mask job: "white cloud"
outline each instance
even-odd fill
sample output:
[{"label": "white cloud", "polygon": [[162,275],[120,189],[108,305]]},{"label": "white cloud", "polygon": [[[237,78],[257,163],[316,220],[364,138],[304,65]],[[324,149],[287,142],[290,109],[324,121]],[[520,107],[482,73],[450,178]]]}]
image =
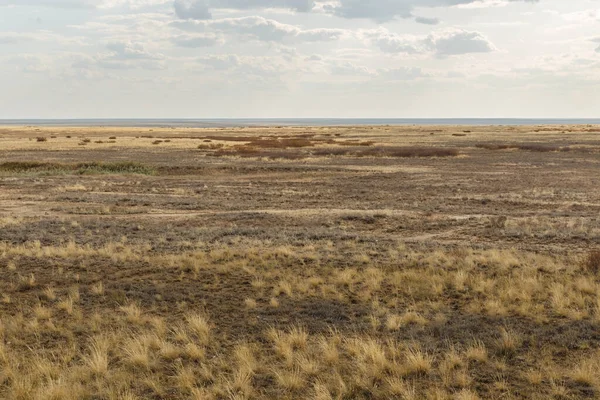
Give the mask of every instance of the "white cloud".
[{"label": "white cloud", "polygon": [[98,5],[99,8],[111,8],[124,7],[129,8],[134,10],[143,8],[148,7],[161,5],[166,4],[171,4],[172,0],[102,0]]},{"label": "white cloud", "polygon": [[338,39],[344,35],[347,31],[340,29],[330,29],[326,28],[308,29],[303,29],[293,25],[284,24],[274,20],[258,16],[250,16],[248,17],[232,18],[204,21],[176,21],[171,24],[172,26],[186,31],[203,32],[210,30],[231,34],[239,35],[244,37],[268,42],[291,41],[329,41]]},{"label": "white cloud", "polygon": [[193,71],[199,68],[204,71],[213,71],[219,73],[221,77],[225,77],[229,80],[242,81],[248,80],[249,78],[261,80],[278,80],[284,74],[290,71],[291,65],[284,58],[278,57],[269,57],[241,56],[234,54],[224,54],[220,55],[211,55],[194,58],[193,63],[187,63],[188,68]]},{"label": "white cloud", "polygon": [[457,55],[473,53],[487,53],[495,50],[494,45],[482,34],[478,32],[455,29],[438,32],[435,32],[429,35],[424,42],[433,50],[436,55],[441,57]]},{"label": "white cloud", "polygon": [[0,32],[0,45],[5,44],[20,44],[28,42],[44,42],[49,43],[53,42],[64,45],[73,44],[82,44],[86,41],[83,37],[77,36],[68,36],[57,34],[49,31],[39,30],[26,32]]},{"label": "white cloud", "polygon": [[425,52],[425,48],[423,44],[423,38],[420,38],[414,35],[400,35],[383,28],[362,31],[360,35],[366,39],[370,40],[384,52],[389,53],[394,53],[415,54]]},{"label": "white cloud", "polygon": [[241,61],[240,57],[236,55],[211,55],[209,56],[200,57],[195,60],[199,64],[213,68],[219,70],[228,70],[236,67],[240,65]]},{"label": "white cloud", "polygon": [[15,6],[40,6],[45,7],[68,8],[92,8],[97,6],[101,4],[101,0],[0,0],[0,6],[10,5]]},{"label": "white cloud", "polygon": [[[592,38],[592,42],[600,44],[600,37],[597,38],[593,39]],[[597,49],[596,47],[596,52],[599,53],[600,53],[600,45]]]},{"label": "white cloud", "polygon": [[340,0],[336,3],[327,5],[324,10],[342,18],[351,18],[349,19],[362,18],[370,19],[380,22],[390,21],[397,18],[415,18],[416,22],[430,24],[438,20],[420,17],[415,17],[413,13],[416,7],[426,8],[443,7],[449,7],[453,6],[460,7],[484,7],[497,6],[499,2],[502,5],[517,1],[534,2],[539,0]]},{"label": "white cloud", "polygon": [[387,53],[420,54],[432,53],[439,57],[453,56],[474,53],[487,53],[495,50],[495,46],[481,33],[474,31],[469,31],[461,29],[449,29],[433,32],[426,36],[404,35],[399,35],[383,28],[362,32],[362,36],[369,39],[383,51]]},{"label": "white cloud", "polygon": [[313,0],[174,0],[174,6],[177,16],[182,19],[206,20],[212,18],[212,14],[211,10],[218,9],[234,9],[238,10],[276,8],[289,9],[302,12],[307,12],[312,10],[315,4]]},{"label": "white cloud", "polygon": [[71,67],[77,70],[82,70],[91,71],[97,68],[110,69],[119,69],[123,70],[134,69],[159,70],[166,68],[167,57],[163,54],[150,52],[145,49],[143,45],[126,41],[108,42],[105,47],[107,51],[100,52],[92,55],[84,54],[77,54],[71,64]]},{"label": "white cloud", "polygon": [[186,19],[203,20],[212,18],[212,14],[206,1],[202,1],[180,0],[174,0],[174,6],[175,12],[178,17],[182,19]]},{"label": "white cloud", "polygon": [[172,42],[178,46],[190,48],[209,47],[223,42],[222,38],[215,34],[209,33],[204,34],[186,35],[179,35],[172,38]]},{"label": "white cloud", "polygon": [[41,7],[64,8],[115,8],[122,7],[136,10],[135,9],[166,4],[171,4],[174,0],[0,0],[0,6],[10,5],[13,6],[28,6]]},{"label": "white cloud", "polygon": [[111,59],[128,60],[157,60],[166,58],[160,54],[153,54],[145,50],[142,45],[130,42],[112,42],[107,45],[107,47],[111,52]]},{"label": "white cloud", "polygon": [[436,25],[440,23],[440,20],[437,18],[430,18],[418,16],[416,17],[415,18],[415,22],[428,25]]},{"label": "white cloud", "polygon": [[462,9],[480,9],[494,7],[504,7],[510,4],[510,0],[482,0],[478,1],[472,2],[457,5],[456,7]]},{"label": "white cloud", "polygon": [[311,11],[315,4],[314,0],[211,0],[210,3],[212,7],[219,8],[242,9],[278,8],[290,9],[302,12],[306,12]]},{"label": "white cloud", "polygon": [[417,67],[402,67],[398,68],[388,68],[382,69],[378,71],[378,75],[386,80],[393,81],[411,81],[420,78],[428,77],[429,75],[425,74],[421,68]]},{"label": "white cloud", "polygon": [[359,65],[348,61],[344,62],[334,64],[331,68],[331,73],[338,76],[342,75],[355,76],[375,76],[377,72],[365,66]]}]

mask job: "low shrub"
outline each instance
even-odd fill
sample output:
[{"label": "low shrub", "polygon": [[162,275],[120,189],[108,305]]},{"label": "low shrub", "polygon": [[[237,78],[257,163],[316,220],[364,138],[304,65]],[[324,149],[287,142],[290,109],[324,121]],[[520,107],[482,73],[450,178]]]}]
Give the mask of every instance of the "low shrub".
[{"label": "low shrub", "polygon": [[475,147],[488,150],[506,150],[513,149],[534,152],[566,152],[571,150],[570,147],[563,147],[551,145],[539,144],[504,144],[484,143],[475,145]]},{"label": "low shrub", "polygon": [[458,156],[459,154],[458,150],[450,148],[428,147],[415,147],[380,146],[358,151],[355,155],[361,157],[393,157],[402,158],[425,157],[449,157]]},{"label": "low shrub", "polygon": [[93,174],[137,174],[152,175],[156,172],[154,168],[135,162],[125,162],[103,163],[96,162],[67,164],[63,163],[26,162],[8,162],[0,163],[0,172],[4,172],[18,174],[43,174],[47,175],[60,174],[72,174],[76,175]]}]

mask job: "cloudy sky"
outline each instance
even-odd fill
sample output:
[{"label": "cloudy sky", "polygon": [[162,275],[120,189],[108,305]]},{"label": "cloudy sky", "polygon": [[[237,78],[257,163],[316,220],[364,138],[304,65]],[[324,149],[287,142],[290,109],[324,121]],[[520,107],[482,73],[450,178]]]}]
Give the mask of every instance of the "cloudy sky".
[{"label": "cloudy sky", "polygon": [[600,0],[157,0],[0,0],[0,118],[96,118],[171,117],[175,118],[298,117],[600,117]]}]

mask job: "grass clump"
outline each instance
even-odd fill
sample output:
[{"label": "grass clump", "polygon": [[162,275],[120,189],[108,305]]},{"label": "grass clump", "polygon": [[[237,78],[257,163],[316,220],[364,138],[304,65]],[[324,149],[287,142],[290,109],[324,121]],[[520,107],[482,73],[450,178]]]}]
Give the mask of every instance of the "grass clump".
[{"label": "grass clump", "polygon": [[594,274],[598,274],[600,271],[600,250],[591,250],[585,258],[583,262],[583,266],[585,270]]}]

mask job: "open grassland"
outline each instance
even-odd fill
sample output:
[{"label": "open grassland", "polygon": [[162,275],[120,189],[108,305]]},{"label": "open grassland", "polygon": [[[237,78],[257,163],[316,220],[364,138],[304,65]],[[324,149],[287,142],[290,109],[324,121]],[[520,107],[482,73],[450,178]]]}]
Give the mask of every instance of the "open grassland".
[{"label": "open grassland", "polygon": [[385,127],[185,129],[0,127],[0,398],[13,399],[519,399],[600,399],[600,126],[485,127]]}]

